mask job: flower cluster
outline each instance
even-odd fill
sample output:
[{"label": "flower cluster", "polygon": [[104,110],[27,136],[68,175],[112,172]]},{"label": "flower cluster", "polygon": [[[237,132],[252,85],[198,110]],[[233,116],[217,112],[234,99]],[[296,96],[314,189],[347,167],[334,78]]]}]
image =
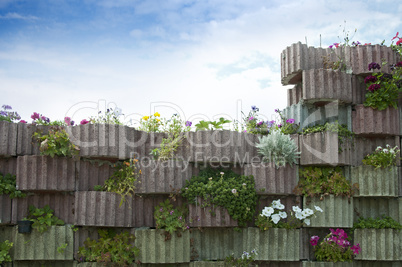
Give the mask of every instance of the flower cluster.
[{"label": "flower cluster", "polygon": [[377,69],[380,70],[381,68],[381,67],[378,63],[374,62],[370,63],[368,66],[368,70],[370,70],[368,71]]},{"label": "flower cluster", "polygon": [[[311,209],[307,208],[303,210],[297,206],[293,206],[292,209],[293,212],[290,212],[290,216],[284,211],[285,207],[280,201],[279,199],[272,202],[270,207],[265,207],[262,211],[260,215],[257,219],[256,224],[261,230],[267,230],[271,227],[282,228],[286,228],[288,229],[301,227],[303,224],[310,225],[310,218],[314,215],[315,211]],[[324,212],[319,206],[315,206],[315,210],[317,211]],[[281,221],[283,219],[288,219],[287,222]]]},{"label": "flower cluster", "polygon": [[148,116],[143,116],[140,121],[139,131],[140,130],[148,132],[159,132],[161,124],[160,115],[158,112],[156,112],[152,115]]},{"label": "flower cluster", "polygon": [[259,113],[259,108],[255,106],[252,106],[250,111],[248,115],[243,118],[242,129],[243,133],[244,132],[255,134],[261,134],[266,135],[270,133],[271,128],[275,126],[275,121],[263,121],[265,120],[259,118],[258,111]]},{"label": "flower cluster", "polygon": [[169,239],[171,234],[180,229],[182,230],[186,230],[190,228],[185,221],[185,217],[188,212],[187,208],[181,207],[174,207],[171,203],[169,199],[165,201],[160,203],[155,207],[154,214],[155,221],[157,229],[163,229],[167,232],[166,239]]},{"label": "flower cluster", "polygon": [[233,253],[232,255],[226,257],[224,263],[225,261],[225,266],[235,266],[239,267],[241,266],[248,267],[254,260],[255,256],[259,255],[258,254],[256,249],[254,249],[250,251],[250,253],[246,251],[243,252],[240,258],[235,258]]},{"label": "flower cluster", "polygon": [[21,119],[21,117],[17,112],[13,111],[11,111],[12,107],[8,105],[4,105],[2,106],[3,110],[0,111],[0,121],[7,121],[12,122],[17,120],[21,120],[22,123],[26,123],[26,121],[22,120]]},{"label": "flower cluster", "polygon": [[296,133],[299,128],[300,124],[296,124],[295,121],[295,119],[291,118],[285,118],[282,114],[279,109],[275,109],[275,112],[278,113],[281,119],[281,124],[280,122],[277,126],[280,131],[284,134],[291,134]]},{"label": "flower cluster", "polygon": [[342,229],[330,229],[330,232],[324,239],[321,243],[318,243],[319,237],[317,236],[312,236],[310,239],[310,243],[314,248],[315,256],[318,261],[332,262],[345,261],[352,261],[353,257],[359,253],[361,249],[359,244],[351,246],[349,239],[346,232]]},{"label": "flower cluster", "polygon": [[392,38],[392,41],[396,39],[398,39],[398,41],[396,41],[396,46],[398,46],[402,44],[402,37],[399,37],[399,32],[397,32],[395,37]]},{"label": "flower cluster", "polygon": [[[122,109],[117,107],[113,110],[112,108],[107,108],[105,114],[102,114],[102,111],[99,111],[97,116],[95,117],[91,117],[89,122],[92,123],[97,123],[102,124],[100,123],[109,124],[116,124],[120,125],[124,124],[120,121],[119,117],[123,115],[122,110]],[[81,124],[84,124],[89,123],[85,120],[81,121]]]},{"label": "flower cluster", "polygon": [[399,149],[396,145],[393,149],[388,143],[385,148],[380,147],[382,146],[378,146],[375,151],[371,154],[368,155],[362,160],[363,164],[368,165],[375,167],[375,169],[382,168],[387,168],[392,166],[396,166],[397,161],[400,150]]}]

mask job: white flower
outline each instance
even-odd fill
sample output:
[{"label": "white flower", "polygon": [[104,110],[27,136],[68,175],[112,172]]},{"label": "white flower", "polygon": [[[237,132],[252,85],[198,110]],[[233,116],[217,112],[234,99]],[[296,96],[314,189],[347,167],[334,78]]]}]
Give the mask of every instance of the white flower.
[{"label": "white flower", "polygon": [[311,209],[308,208],[304,209],[304,212],[308,215],[305,217],[310,216],[314,214],[314,211]]},{"label": "white flower", "polygon": [[262,214],[267,217],[270,217],[271,215],[274,211],[275,210],[271,207],[266,207],[262,210]]},{"label": "white flower", "polygon": [[224,175],[224,172],[220,172],[221,175]]},{"label": "white flower", "polygon": [[318,206],[314,206],[317,211],[323,212],[323,210]]},{"label": "white flower", "polygon": [[306,225],[310,225],[310,219],[305,219],[304,222]]},{"label": "white flower", "polygon": [[272,207],[276,209],[278,209],[278,205],[282,204],[280,203],[280,199],[277,200],[274,200],[272,203]]},{"label": "white flower", "polygon": [[276,225],[279,221],[280,219],[280,218],[279,214],[274,214],[274,216],[273,214],[271,218],[272,220]]},{"label": "white flower", "polygon": [[282,218],[287,218],[287,213],[285,212],[281,212],[283,211],[279,212],[279,216]]},{"label": "white flower", "polygon": [[232,189],[232,193],[235,194],[237,193],[237,190],[236,189]]},{"label": "white flower", "polygon": [[250,257],[250,256],[248,252],[244,251],[241,257],[242,259],[246,259],[244,258],[249,259]]},{"label": "white flower", "polygon": [[113,112],[116,117],[120,117],[118,116],[122,115],[122,109],[117,107],[116,107],[114,111]]},{"label": "white flower", "polygon": [[395,153],[394,149],[390,149],[390,151],[389,152],[393,154],[395,154]]},{"label": "white flower", "polygon": [[295,217],[300,220],[306,219],[305,218],[305,217],[302,212],[298,211],[295,212]]},{"label": "white flower", "polygon": [[388,153],[389,152],[388,149],[383,149],[383,150],[384,153]]},{"label": "white flower", "polygon": [[292,209],[294,212],[301,212],[302,210],[297,206],[293,206]]},{"label": "white flower", "polygon": [[383,147],[379,146],[375,149],[378,150],[382,150],[382,148]]},{"label": "white flower", "polygon": [[388,144],[385,145],[387,146],[385,147],[390,148],[390,145]]}]

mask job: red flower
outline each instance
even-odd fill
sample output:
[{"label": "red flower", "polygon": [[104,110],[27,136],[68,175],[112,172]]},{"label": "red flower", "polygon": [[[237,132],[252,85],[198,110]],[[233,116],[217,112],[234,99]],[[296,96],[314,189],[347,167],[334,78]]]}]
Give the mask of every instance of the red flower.
[{"label": "red flower", "polygon": [[398,38],[400,39],[396,42],[396,45],[400,45],[402,42],[402,38]]},{"label": "red flower", "polygon": [[399,33],[400,32],[397,32],[395,37],[392,38],[392,40],[397,39],[395,38],[400,38],[398,37]]}]

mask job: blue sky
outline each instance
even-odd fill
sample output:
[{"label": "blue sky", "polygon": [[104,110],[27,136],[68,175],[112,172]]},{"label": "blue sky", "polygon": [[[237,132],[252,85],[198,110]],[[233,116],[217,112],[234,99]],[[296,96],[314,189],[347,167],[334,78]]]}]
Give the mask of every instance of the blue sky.
[{"label": "blue sky", "polygon": [[345,35],[344,28],[355,41],[378,43],[385,39],[388,45],[397,31],[402,31],[402,1],[323,1],[193,0],[26,0],[0,0],[0,79],[1,105],[8,104],[26,120],[31,122],[30,115],[35,111],[56,120],[61,120],[67,115],[78,121],[87,118],[108,107],[120,107],[124,114],[123,121],[137,121],[140,117],[157,111],[167,118],[177,112],[186,120],[215,120],[222,116],[231,119],[241,119],[241,111],[248,113],[252,104],[258,106],[262,117],[271,118],[275,108],[284,108],[287,102],[286,87],[280,84],[280,52],[288,46],[299,41],[312,46],[319,46],[321,41],[323,47],[342,40]]}]

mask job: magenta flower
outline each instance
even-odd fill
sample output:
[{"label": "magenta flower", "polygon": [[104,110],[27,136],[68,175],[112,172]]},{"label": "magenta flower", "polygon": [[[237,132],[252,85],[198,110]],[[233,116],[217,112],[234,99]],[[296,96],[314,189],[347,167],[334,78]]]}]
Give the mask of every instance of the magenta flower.
[{"label": "magenta flower", "polygon": [[355,245],[350,248],[353,252],[355,255],[359,254],[359,253],[361,249],[359,244],[357,244]]},{"label": "magenta flower", "polygon": [[395,37],[392,38],[392,40],[397,39],[395,38],[400,38],[398,37],[399,33],[400,32],[397,32]]},{"label": "magenta flower", "polygon": [[65,117],[64,120],[64,121],[68,127],[69,126],[71,125],[71,118],[69,117]]},{"label": "magenta flower", "polygon": [[254,119],[254,117],[250,117],[249,120],[250,121]]},{"label": "magenta flower", "polygon": [[257,124],[259,126],[263,124],[265,122],[262,121]]},{"label": "magenta flower", "polygon": [[188,127],[190,127],[192,124],[192,122],[190,121],[186,121],[185,125]]},{"label": "magenta flower", "polygon": [[401,61],[397,63],[396,63],[395,67],[402,67],[402,61]]},{"label": "magenta flower", "polygon": [[379,64],[375,62],[373,62],[368,65],[368,70],[373,70],[371,69],[375,70],[376,69],[380,70],[381,68]]},{"label": "magenta flower", "polygon": [[380,89],[381,86],[378,84],[373,84],[369,86],[368,90],[372,92],[376,91],[376,90]]},{"label": "magenta flower", "polygon": [[293,119],[287,119],[286,122],[292,124],[296,121]]},{"label": "magenta flower", "polygon": [[82,125],[88,124],[90,122],[88,121],[85,119],[84,119],[79,123]]},{"label": "magenta flower", "polygon": [[280,124],[279,123],[278,128],[281,128],[282,126],[282,124]]},{"label": "magenta flower", "polygon": [[20,120],[20,123],[28,123],[24,120]]},{"label": "magenta flower", "polygon": [[364,83],[375,82],[377,81],[377,77],[370,75],[371,76],[367,76],[364,80]]},{"label": "magenta flower", "polygon": [[31,116],[32,119],[35,120],[40,118],[40,117],[39,113],[34,112]]},{"label": "magenta flower", "polygon": [[312,246],[316,246],[318,244],[319,236],[313,236],[310,238],[310,242]]}]

